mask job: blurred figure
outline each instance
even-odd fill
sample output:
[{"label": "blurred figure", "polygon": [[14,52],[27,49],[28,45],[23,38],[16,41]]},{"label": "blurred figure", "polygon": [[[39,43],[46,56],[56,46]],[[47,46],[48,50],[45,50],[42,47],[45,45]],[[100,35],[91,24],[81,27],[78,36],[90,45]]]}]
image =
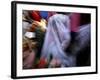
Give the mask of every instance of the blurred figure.
[{"label": "blurred figure", "polygon": [[90,30],[91,26],[90,24],[87,24],[85,25],[80,26],[76,36],[75,37],[74,41],[72,41],[74,42],[69,45],[69,48],[66,48],[66,52],[70,52],[69,53],[77,55],[77,66],[90,66],[90,57],[91,53],[90,55],[91,51],[90,53],[91,49],[90,51],[91,47],[91,28]]},{"label": "blurred figure", "polygon": [[[55,66],[53,65],[57,66],[55,65],[59,66],[58,65],[61,67],[66,67],[75,66],[76,63],[75,60],[76,62],[74,53],[73,55],[68,54],[70,53],[65,52],[65,49],[69,46],[71,38],[70,33],[70,21],[68,16],[63,14],[56,14],[54,15],[53,16],[49,18],[48,23],[46,34],[44,44],[42,49],[41,58],[44,59],[45,59],[50,62],[49,66]],[[50,60],[50,56],[52,56],[52,57]],[[51,59],[51,63],[50,61]]]}]

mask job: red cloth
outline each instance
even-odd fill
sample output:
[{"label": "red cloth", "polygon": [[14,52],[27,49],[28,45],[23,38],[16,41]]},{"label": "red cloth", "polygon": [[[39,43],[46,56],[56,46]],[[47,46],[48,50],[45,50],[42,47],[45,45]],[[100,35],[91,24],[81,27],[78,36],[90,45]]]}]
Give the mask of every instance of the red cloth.
[{"label": "red cloth", "polygon": [[70,19],[71,17],[71,31],[73,32],[77,32],[78,30],[79,25],[80,27],[80,13],[72,13]]},{"label": "red cloth", "polygon": [[45,68],[47,64],[47,61],[44,59],[40,59],[39,63],[38,64],[38,68]]},{"label": "red cloth", "polygon": [[33,20],[40,21],[41,19],[41,15],[40,17],[39,11],[32,11],[31,14]]}]

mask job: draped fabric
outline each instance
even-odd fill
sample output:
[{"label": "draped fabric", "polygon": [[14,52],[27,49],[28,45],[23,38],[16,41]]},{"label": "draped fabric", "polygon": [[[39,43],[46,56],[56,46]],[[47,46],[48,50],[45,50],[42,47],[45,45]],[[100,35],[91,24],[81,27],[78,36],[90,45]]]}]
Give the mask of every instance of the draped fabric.
[{"label": "draped fabric", "polygon": [[60,60],[61,64],[61,66],[75,66],[75,55],[69,55],[71,54],[64,51],[69,45],[71,39],[70,32],[70,21],[68,16],[61,14],[56,14],[54,15],[53,16],[49,18],[48,23],[47,30],[46,32],[44,44],[42,49],[41,58],[43,58],[47,60],[49,60],[50,56],[52,56],[52,57]]},{"label": "draped fabric", "polygon": [[82,51],[87,47],[91,47],[90,43],[91,45],[91,25],[89,24],[84,24],[86,25],[79,26],[79,30],[78,30],[74,40],[69,46],[67,49],[67,52],[69,52],[73,54],[78,55],[80,54],[80,51]]},{"label": "draped fabric", "polygon": [[88,24],[80,26],[80,28],[78,32],[77,31],[77,36],[75,38],[74,44],[71,45],[75,45],[74,49],[72,49],[73,51],[71,52],[76,53],[77,53],[83,49],[88,46],[90,46],[90,44],[91,40],[90,42],[91,36],[90,38],[91,34],[91,28],[90,30],[91,26],[90,24]]}]

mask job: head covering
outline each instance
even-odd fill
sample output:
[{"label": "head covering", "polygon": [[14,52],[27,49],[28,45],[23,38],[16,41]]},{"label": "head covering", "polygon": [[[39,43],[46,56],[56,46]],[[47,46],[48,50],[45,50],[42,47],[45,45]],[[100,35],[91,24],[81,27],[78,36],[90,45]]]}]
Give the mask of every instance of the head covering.
[{"label": "head covering", "polygon": [[60,60],[61,62],[61,66],[72,66],[76,65],[74,64],[75,62],[74,57],[71,55],[70,55],[63,50],[68,47],[70,42],[70,21],[68,16],[66,15],[60,14],[57,14],[53,15],[53,16],[49,18],[48,23],[47,30],[44,43],[42,50],[41,57],[42,58],[49,60],[50,56],[52,56],[52,57]]}]

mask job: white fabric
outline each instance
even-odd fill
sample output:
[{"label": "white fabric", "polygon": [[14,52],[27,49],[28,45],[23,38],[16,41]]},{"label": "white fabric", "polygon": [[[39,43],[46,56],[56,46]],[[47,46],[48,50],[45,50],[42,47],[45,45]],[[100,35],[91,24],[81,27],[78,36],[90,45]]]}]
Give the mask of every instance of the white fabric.
[{"label": "white fabric", "polygon": [[64,49],[68,47],[71,39],[70,34],[70,28],[69,24],[70,26],[70,21],[68,16],[61,14],[56,14],[51,17],[49,19],[46,33],[43,47],[42,49],[41,58],[47,59],[48,60],[52,54],[53,59],[54,58],[56,58],[60,60],[61,61],[61,65],[64,66],[75,66],[75,59],[74,55],[70,55],[70,53],[68,53],[64,52]]}]

